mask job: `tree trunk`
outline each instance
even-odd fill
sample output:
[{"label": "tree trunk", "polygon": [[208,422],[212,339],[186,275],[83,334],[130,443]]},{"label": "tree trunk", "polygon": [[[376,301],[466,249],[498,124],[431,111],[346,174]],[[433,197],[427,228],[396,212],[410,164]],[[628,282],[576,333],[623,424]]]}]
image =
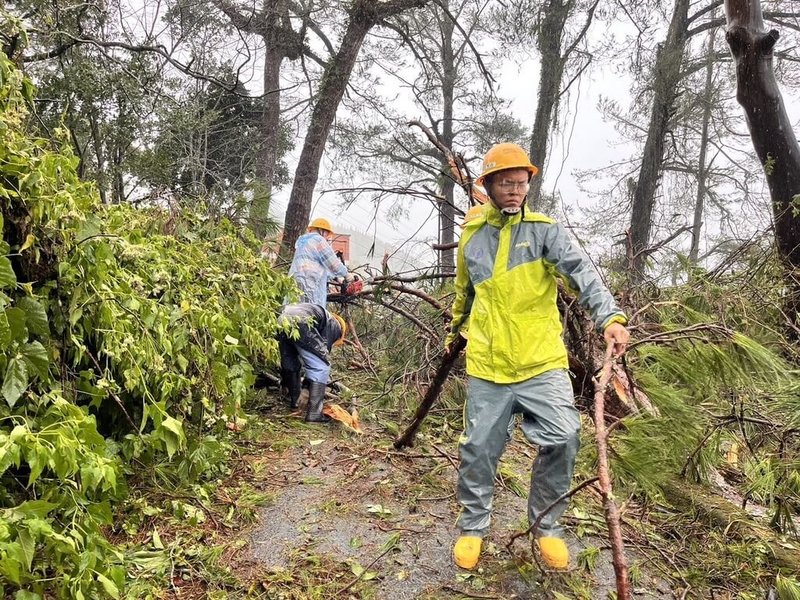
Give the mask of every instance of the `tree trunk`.
[{"label": "tree trunk", "polygon": [[537,42],[541,58],[541,69],[538,93],[538,99],[530,146],[530,159],[540,170],[540,174],[532,179],[528,199],[529,204],[536,210],[541,210],[541,192],[545,163],[547,158],[549,134],[553,126],[554,113],[559,100],[560,87],[566,61],[561,54],[562,39],[566,22],[574,2],[558,0],[550,0],[547,6]]},{"label": "tree trunk", "polygon": [[[735,61],[737,78],[737,99],[744,109],[754,148],[763,166],[770,192],[777,248],[790,269],[800,267],[800,218],[796,214],[800,208],[800,150],[783,102],[773,71],[772,52],[779,35],[776,30],[765,31],[759,0],[724,0],[728,27],[726,37]],[[795,282],[795,302],[792,308],[797,309],[797,291]]]},{"label": "tree trunk", "polygon": [[[455,57],[453,51],[453,43],[454,24],[445,14],[440,17],[442,39],[442,118],[442,142],[445,147],[452,149],[454,140],[453,127],[454,93],[456,77]],[[454,198],[454,181],[447,158],[443,156],[440,192],[444,199],[439,211],[439,243],[443,245],[453,245],[455,238],[454,227],[455,221]],[[453,274],[455,270],[455,253],[454,248],[439,252],[440,272],[444,274]]]},{"label": "tree trunk", "polygon": [[227,0],[212,0],[217,7],[229,18],[234,26],[244,31],[262,37],[265,47],[265,59],[263,75],[263,88],[265,96],[262,118],[262,127],[263,135],[261,152],[256,164],[256,177],[258,181],[253,191],[253,200],[249,210],[248,223],[257,236],[262,237],[267,233],[265,227],[279,156],[281,100],[280,89],[280,70],[284,57],[294,61],[300,57],[302,50],[302,38],[292,27],[287,2],[283,0],[264,0],[263,10],[245,14],[239,12],[237,8]]},{"label": "tree trunk", "polygon": [[714,43],[716,35],[716,29],[710,29],[708,36],[706,79],[703,100],[703,110],[700,147],[698,159],[697,189],[692,230],[692,236],[689,259],[692,264],[697,263],[699,252],[700,236],[704,211],[704,202],[707,191],[707,185],[709,166],[706,165],[709,131],[714,93],[714,82],[713,78],[714,70]]},{"label": "tree trunk", "polygon": [[328,63],[324,72],[295,174],[293,186],[286,212],[284,233],[280,252],[285,259],[292,256],[295,242],[308,225],[314,191],[319,175],[320,163],[337,110],[364,39],[374,25],[407,9],[424,6],[430,0],[392,0],[381,2],[370,0],[355,0],[349,11],[348,25],[337,53]]},{"label": "tree trunk", "polygon": [[268,214],[279,154],[281,101],[280,92],[280,71],[282,62],[285,56],[283,51],[276,47],[275,41],[269,40],[266,47],[263,80],[265,98],[261,121],[263,134],[261,153],[256,165],[256,175],[258,182],[253,192],[253,199],[249,214],[249,225],[258,238],[262,238],[267,234],[265,225]]},{"label": "tree trunk", "polygon": [[639,176],[634,193],[630,230],[633,256],[633,271],[631,275],[633,282],[643,279],[652,223],[652,216],[655,204],[655,195],[661,174],[666,135],[677,95],[677,91],[681,76],[681,65],[688,34],[688,18],[689,0],[676,0],[675,5],[666,40],[657,53],[653,82],[654,90],[652,109]]},{"label": "tree trunk", "polygon": [[112,174],[113,203],[120,204],[126,200],[122,165],[125,155],[125,151],[119,144],[114,151],[114,170]]},{"label": "tree trunk", "polygon": [[794,573],[800,572],[800,550],[791,544],[787,544],[768,527],[753,520],[747,512],[723,498],[713,493],[707,488],[683,479],[677,480],[673,479],[660,484],[669,503],[683,512],[691,512],[697,515],[700,522],[716,528],[725,538],[737,541],[758,542],[768,546],[764,556],[771,564]]},{"label": "tree trunk", "polygon": [[99,194],[102,204],[106,205],[108,202],[103,144],[98,125],[96,112],[93,107],[89,114],[89,120],[92,136],[93,144],[97,166],[96,177],[96,182]]}]

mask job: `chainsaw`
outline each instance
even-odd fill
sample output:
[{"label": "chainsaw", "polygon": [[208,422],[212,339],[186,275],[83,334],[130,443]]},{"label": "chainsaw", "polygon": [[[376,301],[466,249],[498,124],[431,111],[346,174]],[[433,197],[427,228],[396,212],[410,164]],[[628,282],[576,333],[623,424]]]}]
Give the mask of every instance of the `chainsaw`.
[{"label": "chainsaw", "polygon": [[342,281],[342,291],[341,293],[345,296],[354,296],[364,289],[364,283],[359,276],[354,274],[352,281]]},{"label": "chainsaw", "polygon": [[363,290],[363,281],[358,275],[354,274],[354,279],[350,281],[344,281],[340,283],[332,284],[328,296],[328,301],[333,302],[340,302],[344,303],[353,301],[358,294]]},{"label": "chainsaw", "polygon": [[361,292],[363,288],[363,282],[358,275],[354,274],[354,279],[350,281],[343,281],[340,286],[341,288],[340,293],[345,296],[354,296]]}]

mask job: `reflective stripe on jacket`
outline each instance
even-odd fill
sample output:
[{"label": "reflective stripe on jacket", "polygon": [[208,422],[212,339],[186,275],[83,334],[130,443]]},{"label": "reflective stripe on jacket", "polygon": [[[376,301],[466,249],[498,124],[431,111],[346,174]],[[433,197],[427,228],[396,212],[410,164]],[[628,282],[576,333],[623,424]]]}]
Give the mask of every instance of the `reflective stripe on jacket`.
[{"label": "reflective stripe on jacket", "polygon": [[324,306],[327,302],[327,284],[329,279],[347,276],[348,270],[337,257],[330,244],[319,234],[314,232],[305,234],[299,237],[296,243],[294,256],[289,273],[295,280],[301,292],[299,302],[307,302]]},{"label": "reflective stripe on jacket", "polygon": [[516,215],[504,216],[495,206],[489,206],[482,214],[466,224],[459,243],[457,260],[456,295],[452,311],[451,335],[458,332],[468,319],[467,371],[469,375],[497,383],[512,383],[522,381],[554,368],[568,368],[567,353],[561,336],[562,326],[556,303],[557,291],[556,275],[562,277],[570,288],[577,293],[580,304],[589,310],[600,331],[612,322],[626,322],[625,317],[589,260],[561,225],[544,215],[523,210]]}]

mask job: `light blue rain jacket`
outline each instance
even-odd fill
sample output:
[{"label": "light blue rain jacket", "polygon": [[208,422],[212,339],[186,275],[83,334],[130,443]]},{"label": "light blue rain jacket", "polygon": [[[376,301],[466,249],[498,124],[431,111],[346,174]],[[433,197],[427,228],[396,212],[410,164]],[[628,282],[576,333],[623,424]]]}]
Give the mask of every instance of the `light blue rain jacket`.
[{"label": "light blue rain jacket", "polygon": [[314,232],[305,234],[299,237],[296,243],[294,256],[289,273],[295,280],[301,293],[299,302],[306,302],[315,304],[325,307],[327,302],[327,284],[329,279],[346,276],[348,271],[344,264],[338,259],[331,246],[320,234]]}]

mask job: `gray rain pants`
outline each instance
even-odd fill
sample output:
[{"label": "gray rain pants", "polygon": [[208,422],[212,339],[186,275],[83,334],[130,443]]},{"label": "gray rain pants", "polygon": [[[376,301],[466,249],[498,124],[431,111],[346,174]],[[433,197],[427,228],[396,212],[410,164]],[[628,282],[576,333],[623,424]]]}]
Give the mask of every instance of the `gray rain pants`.
[{"label": "gray rain pants", "polygon": [[[470,376],[465,413],[465,431],[461,439],[458,481],[458,499],[463,509],[457,523],[463,534],[483,537],[489,528],[497,464],[507,442],[509,425],[514,414],[522,413],[522,430],[528,441],[539,446],[538,455],[533,464],[528,502],[528,516],[530,524],[534,523],[538,515],[558,498],[569,491],[579,444],[580,418],[576,409],[569,377],[564,369],[555,369],[521,382],[510,384],[498,384]],[[560,537],[562,533],[557,521],[566,509],[569,501],[563,500],[542,519],[536,535]]]}]

